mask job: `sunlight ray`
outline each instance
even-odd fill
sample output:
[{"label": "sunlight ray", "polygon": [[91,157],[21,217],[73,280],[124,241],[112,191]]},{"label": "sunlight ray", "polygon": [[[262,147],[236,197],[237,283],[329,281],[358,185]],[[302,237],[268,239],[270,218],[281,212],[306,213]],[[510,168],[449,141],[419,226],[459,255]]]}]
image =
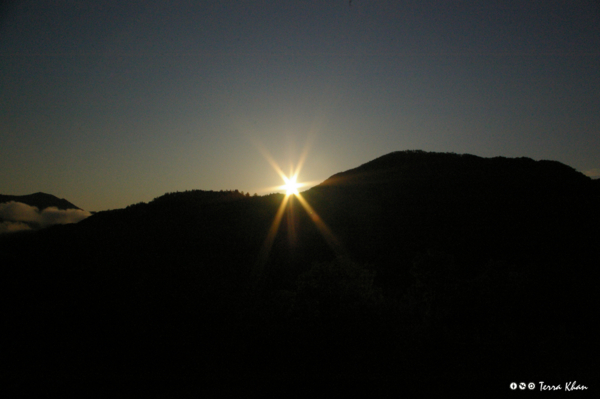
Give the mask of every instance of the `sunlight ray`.
[{"label": "sunlight ray", "polygon": [[[298,178],[301,170],[306,160],[314,134],[311,134],[308,138],[296,167],[290,164],[290,174],[286,175],[281,168],[263,145],[257,141],[253,141],[256,147],[267,161],[273,168],[277,174],[281,177],[285,184],[279,186],[271,187],[271,189],[281,190],[285,190],[286,193],[277,211],[259,255],[257,263],[258,268],[262,269],[267,262],[275,239],[279,229],[286,207],[289,208],[288,217],[292,217],[293,213],[291,208],[294,204],[290,200],[292,196],[296,197],[315,225],[327,244],[337,256],[347,254],[342,245],[331,230],[297,189],[311,185],[320,183],[318,182],[298,182]],[[290,244],[293,244],[295,237],[294,225],[293,221],[289,224]]]},{"label": "sunlight ray", "polygon": [[258,262],[258,267],[262,268],[267,261],[275,238],[277,234],[286,206],[289,199],[289,195],[286,195],[283,200],[278,209],[272,224],[270,228],[262,248],[259,254]]},{"label": "sunlight ray", "polygon": [[315,225],[316,226],[327,243],[337,256],[341,256],[346,255],[346,251],[344,249],[342,245],[327,225],[304,198],[301,194],[297,194],[296,196],[303,207],[308,214]]},{"label": "sunlight ray", "polygon": [[256,147],[263,156],[267,161],[273,168],[281,178],[285,180],[287,177],[277,163],[273,158],[265,147],[259,142],[255,140],[253,142]]},{"label": "sunlight ray", "polygon": [[292,174],[295,178],[297,178],[301,170],[308,155],[314,136],[314,134],[313,134],[308,137],[302,153],[300,156],[298,163],[295,169]]}]

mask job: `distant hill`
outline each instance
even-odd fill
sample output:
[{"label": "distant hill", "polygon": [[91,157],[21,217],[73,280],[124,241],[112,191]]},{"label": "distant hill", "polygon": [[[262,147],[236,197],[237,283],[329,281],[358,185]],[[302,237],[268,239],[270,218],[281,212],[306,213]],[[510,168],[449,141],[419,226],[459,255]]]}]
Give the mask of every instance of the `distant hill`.
[{"label": "distant hill", "polygon": [[0,203],[11,202],[9,201],[19,202],[36,207],[40,210],[50,207],[55,207],[60,210],[73,209],[81,209],[68,201],[46,193],[39,192],[33,194],[18,196],[0,194]]},{"label": "distant hill", "polygon": [[[566,240],[578,235],[572,232],[595,231],[593,224],[598,214],[597,205],[600,198],[598,187],[589,178],[570,167],[554,161],[534,161],[528,158],[482,158],[477,156],[417,151],[404,151],[389,154],[348,171],[337,174],[305,193],[306,197],[350,246],[364,253],[364,259],[371,262],[380,257],[390,261],[396,256],[405,256],[409,247],[419,251],[435,248],[477,262],[493,259],[506,259],[548,255],[549,261],[556,262],[549,254],[559,250],[566,256],[572,256],[572,252],[566,250]],[[572,241],[573,251],[579,246]]]},{"label": "distant hill", "polygon": [[[307,212],[299,199],[291,196],[283,209],[284,194],[252,197],[236,191],[217,192],[197,190],[169,194],[119,210],[99,212],[76,224],[54,226],[27,235],[0,235],[0,250],[4,264],[0,288],[11,301],[5,319],[10,349],[5,355],[15,376],[61,378],[193,378],[200,376],[235,378],[357,378],[501,381],[508,384],[518,375],[530,375],[532,381],[565,381],[575,377],[584,384],[599,373],[592,350],[599,332],[592,320],[599,310],[600,194],[596,182],[560,162],[415,151],[390,153],[353,169],[336,174],[301,195],[311,208]],[[61,359],[59,364],[38,362],[42,359]]]},{"label": "distant hill", "polygon": [[39,192],[34,194],[21,196],[0,195],[0,236],[6,234],[24,234],[33,230],[37,230],[58,224],[65,224],[76,223],[92,214],[79,208],[64,199],[60,199],[52,195]]}]

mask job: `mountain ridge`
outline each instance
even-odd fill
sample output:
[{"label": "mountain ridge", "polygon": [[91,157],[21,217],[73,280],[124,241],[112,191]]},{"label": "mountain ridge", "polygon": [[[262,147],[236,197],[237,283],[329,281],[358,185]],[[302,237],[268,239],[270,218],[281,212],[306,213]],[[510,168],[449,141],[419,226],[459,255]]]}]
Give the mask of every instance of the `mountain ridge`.
[{"label": "mountain ridge", "polygon": [[412,167],[412,172],[417,167],[429,167],[445,163],[453,162],[466,164],[475,162],[491,164],[495,162],[498,166],[502,163],[512,162],[530,166],[535,165],[556,171],[560,170],[563,174],[568,173],[589,179],[589,177],[569,166],[553,160],[542,160],[536,161],[530,158],[526,157],[509,158],[500,156],[487,158],[469,154],[444,153],[428,152],[420,150],[409,150],[405,151],[397,151],[387,154],[348,170],[334,174],[316,187],[332,184],[335,180],[336,184],[344,176],[374,170],[381,172],[387,171],[391,169],[398,169],[403,166]]},{"label": "mountain ridge", "polygon": [[55,207],[60,210],[74,209],[81,210],[81,209],[65,199],[57,197],[53,195],[41,192],[31,194],[18,196],[16,195],[6,195],[0,194],[0,203],[4,203],[14,201],[37,207],[40,211],[49,207]]},{"label": "mountain ridge", "polygon": [[[591,323],[600,301],[596,285],[600,272],[598,189],[591,180],[559,162],[419,152],[392,153],[334,176],[300,195],[311,207],[305,210],[299,198],[285,195],[250,196],[237,192],[194,191],[168,194],[118,210],[99,212],[76,224],[55,226],[27,235],[0,236],[0,250],[6,263],[0,287],[12,301],[6,315],[8,340],[14,344],[7,355],[18,375],[55,377],[80,375],[112,377],[134,373],[138,378],[214,375],[275,375],[282,370],[292,376],[355,376],[397,378],[507,379],[533,371],[540,378],[562,380],[574,374],[581,382],[594,376],[593,357],[587,347],[595,344],[598,330]],[[61,359],[61,368],[37,366],[35,352]]]}]

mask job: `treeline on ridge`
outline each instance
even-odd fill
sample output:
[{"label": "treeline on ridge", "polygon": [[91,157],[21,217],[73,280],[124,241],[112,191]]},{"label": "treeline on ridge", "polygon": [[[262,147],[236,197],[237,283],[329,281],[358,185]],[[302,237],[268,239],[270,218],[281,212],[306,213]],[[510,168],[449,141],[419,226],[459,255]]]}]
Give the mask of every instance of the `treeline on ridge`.
[{"label": "treeline on ridge", "polygon": [[0,247],[8,266],[3,269],[3,288],[12,304],[6,315],[12,348],[7,354],[15,375],[35,373],[45,376],[124,376],[191,377],[209,374],[248,375],[400,376],[404,378],[510,378],[516,373],[548,379],[565,377],[567,371],[583,381],[594,374],[593,359],[587,348],[594,345],[596,333],[591,316],[600,303],[596,285],[600,255],[598,247],[599,191],[590,179],[559,163],[516,159],[485,159],[468,155],[404,152],[390,154],[334,177],[302,194],[341,245],[333,250],[314,218],[292,196],[276,234],[269,235],[284,194],[257,197],[234,191],[172,193],[120,210],[98,213],[76,225],[56,226],[25,237],[1,237]]}]

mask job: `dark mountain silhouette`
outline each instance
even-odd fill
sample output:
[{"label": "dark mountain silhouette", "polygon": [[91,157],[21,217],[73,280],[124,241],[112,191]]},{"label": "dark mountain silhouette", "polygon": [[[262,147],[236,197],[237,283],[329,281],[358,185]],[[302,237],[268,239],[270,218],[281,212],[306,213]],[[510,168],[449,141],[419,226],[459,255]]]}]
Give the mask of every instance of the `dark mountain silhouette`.
[{"label": "dark mountain silhouette", "polygon": [[[537,257],[545,257],[548,262],[557,263],[559,253],[569,257],[579,253],[578,246],[592,244],[588,237],[576,243],[580,238],[575,232],[594,232],[594,219],[600,192],[589,178],[569,167],[553,161],[534,161],[528,158],[510,159],[500,157],[487,159],[469,155],[435,154],[418,151],[392,153],[356,168],[333,176],[305,194],[341,235],[342,240],[363,254],[364,261],[374,261],[382,257],[387,261],[431,249],[458,254],[462,263],[479,263],[490,259],[519,260],[525,261]],[[368,249],[359,244],[366,240],[376,247]],[[368,227],[374,231],[365,232]]]},{"label": "dark mountain silhouette", "polygon": [[597,375],[593,350],[598,332],[593,321],[598,305],[600,191],[595,181],[558,162],[407,151],[390,154],[330,178],[301,195],[312,208],[308,213],[297,198],[290,197],[276,235],[272,226],[284,195],[251,196],[237,191],[215,192],[197,190],[169,194],[119,210],[100,212],[74,225],[54,226],[26,236],[6,235],[0,238],[4,264],[1,289],[10,300],[4,313],[9,345],[5,356],[11,367],[9,377],[82,378],[266,378],[361,378],[501,381],[501,390],[515,379],[564,382],[569,377],[583,383]]},{"label": "dark mountain silhouette", "polygon": [[18,202],[37,207],[40,210],[50,207],[55,207],[60,210],[73,209],[81,209],[67,200],[58,198],[50,194],[39,192],[33,194],[18,196],[0,194],[0,203],[11,202],[11,201]]},{"label": "dark mountain silhouette", "polygon": [[64,199],[60,199],[52,195],[39,192],[34,194],[20,196],[4,195],[0,195],[0,235],[9,234],[29,234],[32,230],[36,230],[56,224],[62,224],[75,223],[89,216],[90,213],[81,209]]}]

